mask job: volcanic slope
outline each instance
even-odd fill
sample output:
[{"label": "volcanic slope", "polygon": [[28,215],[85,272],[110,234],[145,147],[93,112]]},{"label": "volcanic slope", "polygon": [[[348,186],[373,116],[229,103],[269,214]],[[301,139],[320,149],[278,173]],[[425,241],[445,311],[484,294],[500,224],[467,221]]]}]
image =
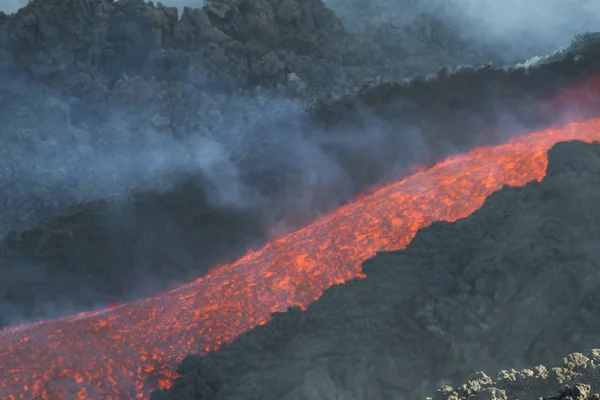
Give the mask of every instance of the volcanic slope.
[{"label": "volcanic slope", "polygon": [[[179,367],[180,376],[169,390],[153,393],[152,400],[311,399],[414,399],[433,394],[441,384],[463,381],[471,372],[483,369],[493,373],[505,368],[556,362],[569,352],[586,351],[598,345],[600,287],[600,208],[600,145],[572,141],[557,144],[549,150],[546,177],[520,188],[505,187],[489,196],[481,208],[468,217],[454,222],[437,222],[419,232],[405,250],[380,253],[362,264],[367,278],[332,287],[304,311],[296,308],[275,315],[272,321],[242,335],[229,346],[203,356],[187,356]],[[536,395],[553,395],[558,387],[547,386]]]},{"label": "volcanic slope", "polygon": [[[277,132],[295,133],[309,142],[339,169],[339,180],[307,186],[296,166],[297,158],[289,157],[283,162],[264,154],[287,154],[289,147],[285,140],[272,145],[258,145],[235,165],[241,170],[240,182],[259,198],[247,195],[248,207],[240,211],[212,205],[204,177],[181,177],[184,182],[165,192],[132,188],[132,200],[125,205],[109,201],[83,201],[26,229],[13,228],[0,243],[0,303],[5,304],[5,312],[0,313],[0,326],[13,324],[21,318],[36,320],[46,315],[48,309],[68,309],[75,302],[81,311],[102,304],[153,294],[167,282],[171,283],[189,280],[205,273],[209,266],[228,260],[267,240],[272,226],[300,227],[324,210],[332,209],[369,186],[396,179],[397,170],[416,164],[428,164],[443,160],[450,152],[467,151],[477,146],[503,142],[510,136],[545,128],[576,116],[587,116],[599,109],[600,74],[600,33],[578,37],[570,47],[529,65],[511,68],[467,67],[401,83],[388,83],[365,88],[355,95],[335,101],[316,103],[308,115],[261,123],[256,130],[237,132],[251,138],[281,137]],[[6,179],[15,207],[26,207],[27,212],[6,213],[1,225],[34,213],[34,208],[60,198],[67,186],[53,186],[43,169],[35,180],[44,183],[31,199],[26,179]],[[204,118],[190,112],[183,115],[166,113],[171,121],[194,127]],[[14,112],[0,107],[0,123],[9,121],[9,116],[38,115],[33,108]],[[129,116],[141,111],[139,121],[152,121],[152,107],[137,102]],[[103,139],[103,132],[121,132],[122,126],[109,124],[87,136]],[[75,198],[85,198],[87,187],[76,182],[68,188]],[[138,130],[126,134],[142,137],[154,129],[143,122]],[[66,171],[78,170],[80,155],[64,162]],[[85,131],[96,123],[90,120],[64,129],[69,133],[75,126]],[[204,109],[193,101],[189,105],[179,104],[174,109]],[[260,115],[267,103],[262,104],[243,115]],[[26,138],[29,131],[10,132],[11,137]],[[5,160],[5,171],[13,171],[12,157]],[[228,129],[221,127],[207,137],[219,136]],[[181,101],[198,98],[194,96],[176,96]],[[218,114],[238,118],[225,111],[226,105]],[[172,87],[179,94],[174,82],[160,88]],[[275,160],[263,167],[262,160]],[[42,273],[28,273],[41,267]],[[76,284],[64,285],[65,279]]]}]

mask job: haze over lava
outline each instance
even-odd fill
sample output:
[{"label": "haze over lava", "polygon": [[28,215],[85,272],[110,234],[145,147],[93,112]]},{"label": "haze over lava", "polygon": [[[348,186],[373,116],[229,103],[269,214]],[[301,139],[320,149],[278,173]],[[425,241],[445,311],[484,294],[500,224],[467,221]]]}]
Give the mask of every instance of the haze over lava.
[{"label": "haze over lava", "polygon": [[327,287],[362,275],[361,262],[380,251],[404,248],[419,229],[439,220],[452,221],[467,216],[481,206],[487,196],[505,185],[520,186],[544,176],[549,148],[559,141],[578,140],[589,142],[600,141],[600,118],[525,135],[495,147],[481,147],[462,155],[452,157],[428,170],[419,172],[399,182],[393,183],[332,212],[303,229],[272,241],[258,251],[249,253],[234,263],[216,268],[208,276],[161,295],[100,312],[86,313],[66,318],[7,329],[0,332],[0,397],[8,399],[60,399],[64,398],[95,399],[147,398],[151,389],[168,386],[175,375],[175,366],[186,353],[216,349],[252,327],[267,322],[271,313],[295,305],[305,306],[318,298]]}]

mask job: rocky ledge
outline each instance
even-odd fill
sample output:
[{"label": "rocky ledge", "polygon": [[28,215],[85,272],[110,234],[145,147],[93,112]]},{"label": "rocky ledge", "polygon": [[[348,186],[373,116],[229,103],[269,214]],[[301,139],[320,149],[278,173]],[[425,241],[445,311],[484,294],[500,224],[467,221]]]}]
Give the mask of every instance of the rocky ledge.
[{"label": "rocky ledge", "polygon": [[498,400],[521,399],[556,400],[595,400],[600,399],[600,394],[595,391],[599,386],[600,349],[591,349],[587,355],[580,353],[573,353],[564,358],[561,364],[550,367],[538,365],[531,369],[513,370],[515,369],[500,371],[494,380],[481,371],[471,374],[463,384],[455,388],[446,385],[440,389],[432,399],[437,400]]}]

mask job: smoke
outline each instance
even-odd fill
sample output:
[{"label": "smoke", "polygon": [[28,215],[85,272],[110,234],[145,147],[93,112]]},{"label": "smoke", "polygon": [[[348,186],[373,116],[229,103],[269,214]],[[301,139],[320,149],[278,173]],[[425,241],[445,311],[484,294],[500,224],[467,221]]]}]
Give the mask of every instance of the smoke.
[{"label": "smoke", "polygon": [[[302,124],[305,117],[304,104],[298,101],[261,94],[231,96],[219,101],[220,93],[206,93],[196,119],[202,122],[203,128],[176,135],[156,119],[148,123],[124,109],[106,107],[100,117],[81,117],[76,111],[92,107],[36,90],[34,83],[13,75],[0,81],[0,92],[15,101],[0,113],[3,156],[0,160],[0,184],[3,188],[2,239],[0,246],[0,325],[9,325],[91,309],[102,308],[114,301],[129,301],[149,295],[205,273],[209,267],[240,255],[250,247],[257,246],[273,235],[280,235],[305,224],[324,211],[347,200],[355,192],[357,183],[333,156],[325,152],[317,134],[308,138]],[[343,137],[331,132],[328,145],[351,147],[366,154],[378,148],[367,144],[367,138],[350,133]]]},{"label": "smoke", "polygon": [[[2,160],[7,168],[11,168],[13,180],[22,184],[26,182],[32,187],[43,184],[51,193],[60,193],[60,188],[83,188],[73,200],[80,202],[101,199],[122,199],[133,191],[143,189],[151,189],[166,191],[173,188],[173,174],[184,173],[204,176],[212,188],[212,203],[236,207],[243,207],[242,191],[244,186],[239,182],[239,171],[229,158],[222,144],[208,138],[191,136],[179,141],[163,133],[149,130],[139,145],[120,145],[116,143],[104,143],[104,148],[81,145],[73,141],[66,135],[54,135],[47,148],[27,148]],[[127,127],[122,125],[117,128],[119,132],[127,131]],[[69,203],[69,194],[65,193],[65,198],[59,199]],[[60,206],[69,205],[61,202]]]},{"label": "smoke", "polygon": [[6,0],[2,2],[2,6],[0,7],[0,11],[2,11],[9,14],[17,11],[21,8],[25,6],[30,1],[28,0]]},{"label": "smoke", "polygon": [[464,18],[465,34],[472,38],[480,37],[492,45],[497,42],[502,44],[504,48],[533,53],[550,51],[554,48],[568,45],[574,35],[588,31],[597,31],[600,18],[600,2],[585,0],[567,2],[557,0],[545,1],[533,0],[500,2],[488,0],[484,1],[464,0],[457,0],[455,4],[456,10],[453,17],[458,23],[462,23]]},{"label": "smoke", "polygon": [[390,22],[399,26],[407,25],[422,13],[428,13],[459,30],[464,38],[488,51],[495,53],[508,63],[538,54],[544,54],[559,47],[568,45],[574,35],[589,31],[597,31],[600,19],[600,3],[592,0],[575,0],[567,2],[560,0],[511,0],[507,1],[485,0],[428,0],[424,1],[408,0],[379,0],[371,2],[363,2],[356,0],[324,0],[324,3],[334,10],[345,22],[347,28],[366,34],[376,31],[377,26],[384,22]]}]

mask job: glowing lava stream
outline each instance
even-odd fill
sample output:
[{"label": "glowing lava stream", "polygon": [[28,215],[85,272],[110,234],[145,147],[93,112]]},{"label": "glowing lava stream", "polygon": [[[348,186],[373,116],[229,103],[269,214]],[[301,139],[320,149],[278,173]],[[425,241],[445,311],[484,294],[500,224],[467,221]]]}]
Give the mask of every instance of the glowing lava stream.
[{"label": "glowing lava stream", "polygon": [[101,312],[89,313],[0,331],[0,399],[108,399],[147,398],[149,390],[157,384],[164,388],[175,375],[174,366],[187,353],[215,349],[252,327],[267,322],[274,311],[281,311],[292,305],[306,305],[318,298],[327,287],[361,275],[361,262],[379,251],[404,248],[419,229],[437,220],[453,221],[468,215],[481,206],[486,197],[506,184],[520,186],[544,176],[547,160],[546,151],[557,142],[576,139],[588,142],[600,141],[600,119],[593,119],[519,137],[499,146],[478,148],[465,154],[452,157],[428,170],[420,172],[329,213],[306,228],[270,242],[259,251],[252,252],[232,264],[219,267],[207,276],[170,292]]}]

